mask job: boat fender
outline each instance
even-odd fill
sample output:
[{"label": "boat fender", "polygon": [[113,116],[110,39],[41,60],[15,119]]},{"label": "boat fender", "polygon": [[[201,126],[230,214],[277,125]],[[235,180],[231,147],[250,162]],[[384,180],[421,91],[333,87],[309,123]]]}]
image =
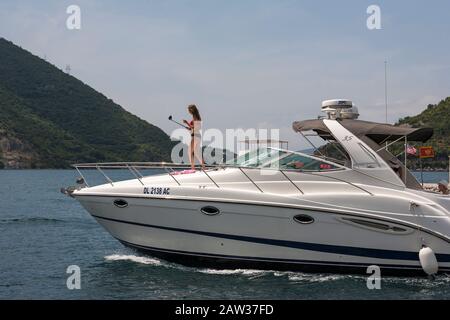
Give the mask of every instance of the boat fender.
[{"label": "boat fender", "polygon": [[431,248],[424,246],[423,246],[421,250],[419,252],[419,259],[422,267],[425,273],[430,276],[437,274],[438,270],[438,262],[436,258],[435,254]]}]

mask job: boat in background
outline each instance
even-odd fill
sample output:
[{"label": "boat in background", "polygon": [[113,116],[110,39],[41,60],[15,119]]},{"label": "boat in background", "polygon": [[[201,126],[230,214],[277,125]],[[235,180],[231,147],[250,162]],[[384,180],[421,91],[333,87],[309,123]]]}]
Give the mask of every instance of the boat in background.
[{"label": "boat in background", "polygon": [[[338,99],[323,102],[322,109],[328,116],[320,119],[293,122],[293,129],[308,140],[311,133],[329,143],[316,149],[313,155],[277,148],[260,148],[238,157],[233,163],[212,166],[192,172],[179,173],[186,165],[162,163],[99,163],[74,165],[81,177],[79,186],[64,191],[74,198],[114,237],[125,245],[145,252],[153,256],[191,266],[218,268],[242,268],[342,273],[366,273],[368,266],[378,265],[383,275],[423,275],[450,271],[450,197],[425,191],[400,160],[388,151],[389,146],[398,141],[428,141],[434,130],[427,128],[408,128],[358,120],[358,112],[350,100]],[[90,186],[82,174],[83,169],[98,169],[107,181],[105,185]],[[113,182],[105,169],[129,169],[135,179]],[[148,169],[163,169],[167,172],[146,176],[141,173]]]}]

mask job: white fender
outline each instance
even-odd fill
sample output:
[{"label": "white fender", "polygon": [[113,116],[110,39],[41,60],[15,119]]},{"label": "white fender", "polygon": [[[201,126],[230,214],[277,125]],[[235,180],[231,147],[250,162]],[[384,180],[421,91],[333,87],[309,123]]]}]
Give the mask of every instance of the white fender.
[{"label": "white fender", "polygon": [[438,262],[434,253],[432,249],[428,247],[424,246],[423,246],[421,250],[419,252],[419,259],[422,267],[425,273],[429,275],[433,275],[437,273],[438,271]]}]

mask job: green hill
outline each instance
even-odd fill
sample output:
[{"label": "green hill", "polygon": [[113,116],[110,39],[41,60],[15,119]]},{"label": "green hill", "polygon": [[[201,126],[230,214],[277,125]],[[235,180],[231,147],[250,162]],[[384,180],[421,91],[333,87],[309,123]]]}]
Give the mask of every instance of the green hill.
[{"label": "green hill", "polygon": [[123,108],[79,80],[69,75],[47,62],[0,37],[0,167],[35,168],[64,168],[75,162],[120,161],[168,161],[173,143],[163,131],[123,109]]},{"label": "green hill", "polygon": [[[422,145],[430,145],[434,147],[437,156],[433,159],[428,159],[424,160],[424,166],[439,169],[444,169],[448,168],[448,155],[450,155],[450,97],[448,97],[441,101],[436,105],[429,104],[426,109],[418,115],[404,118],[399,120],[399,125],[409,125],[413,127],[430,127],[434,129],[434,134],[431,140]],[[411,158],[411,163],[413,167],[418,167],[417,160]]]}]

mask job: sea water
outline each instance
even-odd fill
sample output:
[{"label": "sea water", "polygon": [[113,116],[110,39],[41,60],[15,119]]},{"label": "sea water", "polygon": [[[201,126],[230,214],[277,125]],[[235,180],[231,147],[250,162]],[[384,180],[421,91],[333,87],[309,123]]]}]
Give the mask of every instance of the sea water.
[{"label": "sea water", "polygon": [[[368,290],[366,276],[250,270],[245,269],[231,270],[221,270],[202,268],[190,268],[140,254],[124,247],[107,233],[75,200],[60,193],[60,187],[73,185],[77,175],[74,170],[0,170],[0,299],[200,299],[448,299],[450,295],[450,276],[443,275],[432,281],[425,278],[398,278],[382,277],[380,290]],[[72,275],[65,272],[72,264],[80,267],[80,289],[67,289],[67,279]],[[446,173],[425,173],[426,182],[434,182],[447,178]],[[99,182],[102,177],[88,177]],[[94,171],[86,174],[93,175]]]}]

